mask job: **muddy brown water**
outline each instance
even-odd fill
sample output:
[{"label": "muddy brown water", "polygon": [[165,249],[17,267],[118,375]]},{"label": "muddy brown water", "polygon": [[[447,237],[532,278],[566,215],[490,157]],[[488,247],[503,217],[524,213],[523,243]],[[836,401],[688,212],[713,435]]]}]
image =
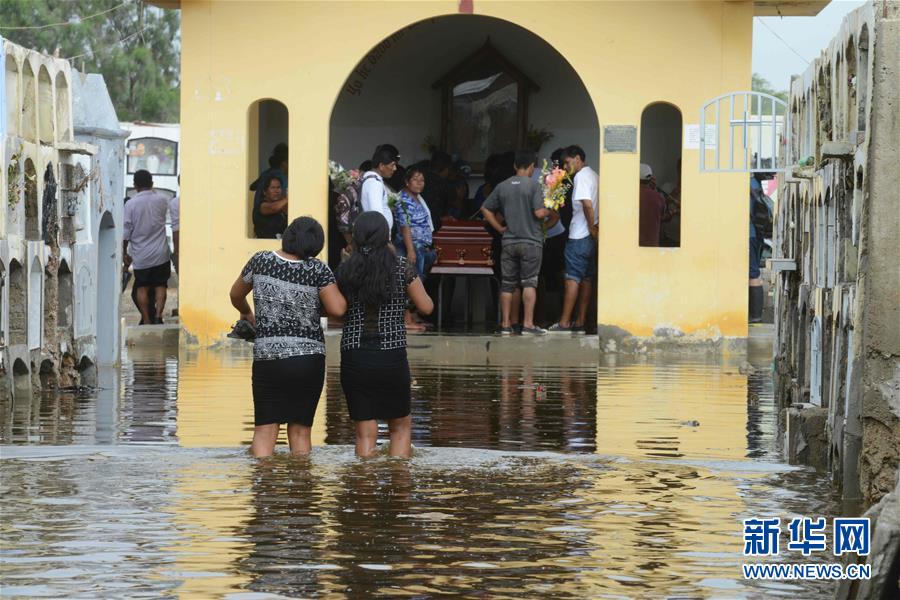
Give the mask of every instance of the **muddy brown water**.
[{"label": "muddy brown water", "polygon": [[[413,360],[415,457],[409,462],[382,457],[361,463],[352,456],[352,430],[340,392],[337,357],[332,357],[313,435],[316,446],[309,459],[293,459],[284,452],[269,460],[254,460],[245,453],[252,429],[248,353],[241,351],[182,353],[180,359],[133,355],[119,371],[100,372],[100,390],[80,397],[54,393],[2,406],[0,592],[5,597],[210,598],[364,597],[619,598],[819,598],[831,596],[832,584],[816,582],[753,582],[742,579],[742,519],[753,517],[833,516],[839,509],[824,475],[781,463],[774,449],[774,416],[768,351],[750,352],[756,371],[746,376],[739,367],[744,358],[601,358],[592,364],[574,356],[569,366],[454,364],[452,356],[439,363]],[[820,562],[830,557],[787,554],[782,562]]]}]

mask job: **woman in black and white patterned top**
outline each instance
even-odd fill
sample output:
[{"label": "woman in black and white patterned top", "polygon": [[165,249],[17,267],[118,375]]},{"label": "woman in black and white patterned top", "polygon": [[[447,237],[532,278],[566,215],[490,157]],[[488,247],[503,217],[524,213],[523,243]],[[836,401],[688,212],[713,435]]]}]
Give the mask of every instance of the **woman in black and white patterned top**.
[{"label": "woman in black and white patterned top", "polygon": [[[252,379],[255,428],[251,451],[256,456],[270,456],[274,450],[281,423],[288,423],[288,439],[292,454],[307,454],[311,449],[310,434],[314,416],[324,383],[325,367],[325,343],[320,321],[322,306],[330,316],[339,317],[345,313],[347,304],[337,287],[333,273],[327,265],[315,258],[324,247],[324,233],[320,224],[310,217],[302,217],[293,221],[283,234],[281,250],[258,252],[249,260],[231,290],[231,301],[242,317],[256,326]],[[252,289],[256,315],[251,310],[246,298]]]},{"label": "woman in black and white patterned top", "polygon": [[396,255],[390,241],[387,221],[380,212],[370,211],[359,215],[353,225],[352,254],[338,269],[338,286],[347,299],[349,307],[341,338],[341,382],[351,418],[356,424],[356,454],[361,457],[371,456],[375,452],[377,439],[377,419],[387,420],[390,432],[390,455],[407,457],[411,455],[410,374],[406,351],[405,310],[409,298],[420,312],[427,315],[433,310],[433,302],[425,291],[414,264]]}]

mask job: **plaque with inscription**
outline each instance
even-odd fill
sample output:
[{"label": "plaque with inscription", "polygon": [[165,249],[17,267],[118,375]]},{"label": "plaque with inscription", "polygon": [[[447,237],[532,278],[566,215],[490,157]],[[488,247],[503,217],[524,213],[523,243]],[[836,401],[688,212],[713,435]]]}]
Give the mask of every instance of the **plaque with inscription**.
[{"label": "plaque with inscription", "polygon": [[637,149],[637,127],[630,125],[610,125],[604,127],[604,152],[611,153],[636,153]]}]

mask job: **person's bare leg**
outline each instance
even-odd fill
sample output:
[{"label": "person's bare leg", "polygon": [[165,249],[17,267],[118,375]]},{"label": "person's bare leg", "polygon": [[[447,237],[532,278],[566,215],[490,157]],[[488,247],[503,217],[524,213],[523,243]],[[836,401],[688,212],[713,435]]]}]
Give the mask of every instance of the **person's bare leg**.
[{"label": "person's bare leg", "polygon": [[564,327],[569,327],[571,324],[571,319],[578,296],[579,284],[578,282],[567,278],[565,281],[565,287],[562,311],[561,315],[559,319],[559,324]]},{"label": "person's bare leg", "polygon": [[407,458],[411,457],[411,415],[405,417],[388,420],[388,424],[390,433],[390,442],[389,455],[393,457],[398,457]]},{"label": "person's bare leg", "polygon": [[250,450],[251,454],[255,457],[266,457],[271,456],[276,445],[280,427],[277,422],[272,424],[262,425],[254,427],[254,435]]},{"label": "person's bare leg", "polygon": [[500,297],[502,318],[501,321],[501,327],[506,328],[510,327],[510,313],[513,297],[513,293],[507,292],[502,292]]},{"label": "person's bare leg", "polygon": [[517,287],[512,294],[512,298],[510,312],[510,326],[515,325],[520,323],[519,313],[522,300],[522,289]]},{"label": "person's bare leg", "polygon": [[533,287],[528,287],[523,289],[522,293],[524,304],[524,310],[523,327],[527,329],[534,328],[533,315],[534,317],[534,310],[536,302],[536,289]]},{"label": "person's bare leg", "polygon": [[136,296],[143,323],[146,324],[153,324],[153,317],[150,313],[149,298],[148,290],[146,286],[137,287]]},{"label": "person's bare leg", "polygon": [[288,441],[291,452],[293,456],[307,455],[311,450],[311,441],[310,436],[311,432],[311,428],[299,423],[289,423],[287,429]]},{"label": "person's bare leg", "polygon": [[355,423],[356,433],[356,455],[361,458],[368,458],[375,454],[377,443],[377,420],[358,421]]},{"label": "person's bare leg", "polygon": [[578,317],[575,323],[576,326],[583,327],[585,326],[588,307],[590,303],[592,288],[592,284],[590,280],[586,280],[581,282],[578,289]]},{"label": "person's bare leg", "polygon": [[157,286],[155,289],[156,319],[161,319],[164,313],[164,309],[167,296],[167,290],[166,286]]}]

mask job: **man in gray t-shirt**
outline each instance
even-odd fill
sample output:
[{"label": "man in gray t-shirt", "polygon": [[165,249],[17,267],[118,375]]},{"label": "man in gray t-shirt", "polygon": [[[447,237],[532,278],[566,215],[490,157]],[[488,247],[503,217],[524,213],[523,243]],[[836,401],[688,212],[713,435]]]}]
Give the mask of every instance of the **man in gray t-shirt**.
[{"label": "man in gray t-shirt", "polygon": [[[524,306],[522,334],[543,335],[547,331],[535,326],[533,319],[537,283],[541,264],[543,240],[542,220],[549,218],[548,226],[552,226],[559,217],[556,213],[544,207],[541,185],[532,178],[535,168],[535,154],[528,152],[517,152],[515,159],[516,175],[499,184],[483,204],[481,211],[488,223],[502,235],[501,277],[501,300],[502,319],[500,334],[507,335],[512,332],[510,318],[514,292],[521,287]],[[502,223],[497,213],[502,213]]]}]

